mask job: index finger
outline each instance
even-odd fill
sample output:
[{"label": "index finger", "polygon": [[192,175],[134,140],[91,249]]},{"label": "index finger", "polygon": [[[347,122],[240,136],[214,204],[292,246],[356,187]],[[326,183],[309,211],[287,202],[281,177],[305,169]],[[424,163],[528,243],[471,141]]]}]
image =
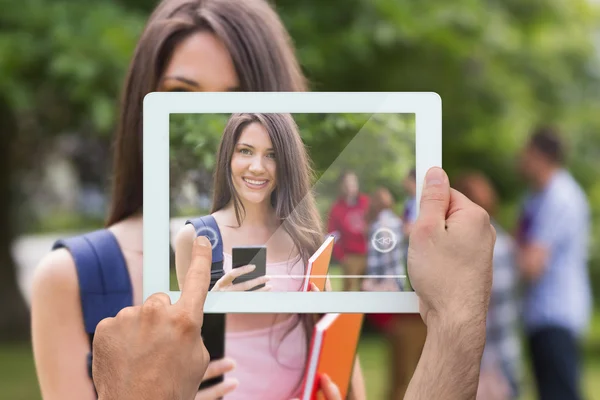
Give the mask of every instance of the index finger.
[{"label": "index finger", "polygon": [[338,387],[331,379],[327,374],[323,374],[321,378],[321,389],[325,399],[330,400],[341,400],[341,394]]},{"label": "index finger", "polygon": [[187,273],[181,293],[180,301],[184,307],[188,310],[194,319],[202,321],[203,315],[203,310],[209,288],[211,275],[212,253],[212,247],[208,239],[204,236],[200,236],[195,239],[192,249],[192,256],[190,266]]}]

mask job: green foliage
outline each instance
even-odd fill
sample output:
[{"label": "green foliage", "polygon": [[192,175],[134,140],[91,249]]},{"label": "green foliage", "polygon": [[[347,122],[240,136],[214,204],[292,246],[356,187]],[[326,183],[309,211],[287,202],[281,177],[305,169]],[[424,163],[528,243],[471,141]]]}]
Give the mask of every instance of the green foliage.
[{"label": "green foliage", "polygon": [[[370,194],[379,186],[385,186],[398,196],[402,195],[401,181],[414,165],[415,132],[414,115],[388,114],[295,114],[294,118],[298,126],[300,134],[309,154],[315,175],[315,186],[319,204],[324,214],[337,194],[337,180],[344,169],[354,170],[360,178],[362,190]],[[171,186],[172,190],[180,184],[182,178],[197,172],[206,177],[211,177],[214,169],[218,147],[229,115],[222,114],[173,114],[170,121],[170,152]],[[199,189],[209,191],[212,183],[206,181],[206,186]]]},{"label": "green foliage", "polygon": [[[464,170],[477,169],[487,173],[498,188],[502,203],[499,219],[510,230],[525,185],[515,170],[516,157],[530,130],[539,123],[553,123],[562,129],[571,149],[569,167],[585,188],[593,208],[594,230],[592,269],[600,286],[600,112],[600,97],[598,51],[593,42],[599,13],[588,0],[428,1],[352,0],[272,0],[295,42],[301,63],[315,91],[436,91],[443,101],[443,165],[453,178]],[[140,0],[87,1],[47,0],[0,1],[0,27],[0,91],[8,100],[21,125],[15,149],[16,163],[26,169],[46,155],[52,134],[77,131],[84,135],[109,135],[114,126],[120,88],[131,55],[144,23],[155,2]],[[342,166],[327,167],[331,154],[339,153],[364,121],[352,121],[347,130],[335,115],[318,121],[319,129],[299,116],[299,124],[306,124],[306,142],[324,187],[331,184],[326,171],[335,176]],[[173,136],[172,146],[190,150],[176,160],[183,171],[193,163],[206,168],[213,165],[218,129],[205,136],[195,129],[205,124],[190,123]],[[381,173],[399,196],[398,179],[391,164],[370,164],[386,159],[369,152],[362,163]],[[391,153],[392,147],[380,146]]]},{"label": "green foliage", "polygon": [[[127,12],[121,5],[105,1],[83,2],[32,0],[21,0],[17,7],[12,1],[2,0],[0,26],[6,27],[0,39],[0,92],[7,96],[10,105],[21,122],[21,130],[15,151],[25,154],[33,152],[43,156],[53,135],[77,130],[83,134],[108,135],[112,133],[115,119],[120,89],[126,69],[144,22],[143,16],[132,12]],[[30,165],[31,161],[25,155],[18,160],[19,164]]]},{"label": "green foliage", "polygon": [[276,4],[298,47],[302,64],[316,90],[367,91],[434,91],[441,95],[443,107],[443,165],[452,177],[466,170],[480,170],[487,174],[497,186],[502,202],[499,218],[508,229],[514,226],[517,208],[525,185],[515,169],[516,158],[531,129],[538,124],[556,124],[562,131],[571,151],[569,166],[588,194],[593,213],[592,273],[597,286],[595,292],[600,292],[600,148],[600,100],[598,48],[591,39],[597,38],[598,10],[587,0],[475,1],[470,0],[410,2],[378,0],[355,0],[320,2],[298,2],[290,0],[277,0]]}]

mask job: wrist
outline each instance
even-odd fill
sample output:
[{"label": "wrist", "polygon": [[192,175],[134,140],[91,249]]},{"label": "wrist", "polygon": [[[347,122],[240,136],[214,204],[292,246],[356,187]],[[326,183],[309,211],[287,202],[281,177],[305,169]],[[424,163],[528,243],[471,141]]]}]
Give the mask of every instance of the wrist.
[{"label": "wrist", "polygon": [[461,307],[455,307],[454,311],[450,308],[444,311],[429,310],[425,316],[425,322],[427,326],[437,333],[443,333],[449,335],[455,335],[461,333],[478,333],[483,331],[485,334],[487,312],[484,308],[475,312],[466,305]]},{"label": "wrist", "polygon": [[465,361],[470,360],[469,364],[479,366],[482,357],[485,344],[486,331],[485,316],[468,316],[463,313],[453,313],[455,314],[445,316],[433,315],[427,322],[427,342],[438,351],[459,357]]},{"label": "wrist", "polygon": [[180,398],[174,394],[174,392],[167,393],[159,387],[149,385],[142,389],[135,389],[141,386],[138,381],[138,384],[124,385],[124,387],[120,386],[121,385],[113,386],[107,390],[99,390],[97,400],[180,400]]}]

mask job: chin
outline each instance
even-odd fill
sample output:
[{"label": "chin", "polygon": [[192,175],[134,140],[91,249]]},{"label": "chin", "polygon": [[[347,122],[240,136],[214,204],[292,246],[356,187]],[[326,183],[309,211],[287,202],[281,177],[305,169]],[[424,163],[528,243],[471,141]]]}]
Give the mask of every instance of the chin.
[{"label": "chin", "polygon": [[269,202],[271,195],[271,191],[266,190],[262,191],[255,191],[249,190],[244,187],[236,187],[237,192],[240,200],[244,203],[249,204],[253,204],[257,205],[265,202]]},{"label": "chin", "polygon": [[259,195],[253,194],[248,195],[247,193],[242,193],[244,194],[240,194],[240,199],[244,202],[248,204],[256,204],[256,205],[268,202],[270,196]]}]

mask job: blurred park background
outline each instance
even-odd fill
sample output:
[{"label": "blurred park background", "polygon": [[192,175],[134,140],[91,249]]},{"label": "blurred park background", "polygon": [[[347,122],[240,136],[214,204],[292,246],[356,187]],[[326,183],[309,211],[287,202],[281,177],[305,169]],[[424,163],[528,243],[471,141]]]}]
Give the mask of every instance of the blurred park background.
[{"label": "blurred park background", "polygon": [[[443,164],[451,178],[465,170],[481,170],[492,179],[502,197],[498,220],[509,231],[513,230],[525,186],[516,169],[516,157],[533,127],[542,122],[559,126],[569,147],[569,169],[585,190],[593,210],[593,232],[589,270],[593,284],[596,304],[593,324],[584,345],[584,385],[589,399],[600,399],[600,167],[600,31],[598,8],[589,0],[420,1],[384,0],[273,1],[295,43],[301,63],[314,91],[436,91],[443,100]],[[106,213],[112,137],[121,84],[139,34],[156,0],[91,0],[83,3],[65,0],[0,0],[0,228],[0,397],[10,399],[40,399],[29,339],[28,298],[32,270],[56,238],[101,227]],[[382,399],[387,380],[386,344],[367,325],[360,349],[370,399]],[[524,399],[534,399],[529,378]]]},{"label": "blurred park background", "polygon": [[[393,193],[397,204],[397,212],[402,213],[402,206],[407,197],[402,182],[415,164],[415,115],[390,113],[370,114],[320,114],[316,113],[306,114],[299,113],[292,115],[308,153],[315,178],[313,189],[319,211],[326,227],[328,214],[338,195],[338,178],[344,170],[353,170],[360,179],[360,190],[366,193],[372,193],[380,186],[385,186]],[[170,217],[177,220],[172,222],[171,228],[174,232],[184,226],[185,219],[210,213],[212,202],[213,176],[219,144],[230,114],[171,114],[170,119]]]}]

